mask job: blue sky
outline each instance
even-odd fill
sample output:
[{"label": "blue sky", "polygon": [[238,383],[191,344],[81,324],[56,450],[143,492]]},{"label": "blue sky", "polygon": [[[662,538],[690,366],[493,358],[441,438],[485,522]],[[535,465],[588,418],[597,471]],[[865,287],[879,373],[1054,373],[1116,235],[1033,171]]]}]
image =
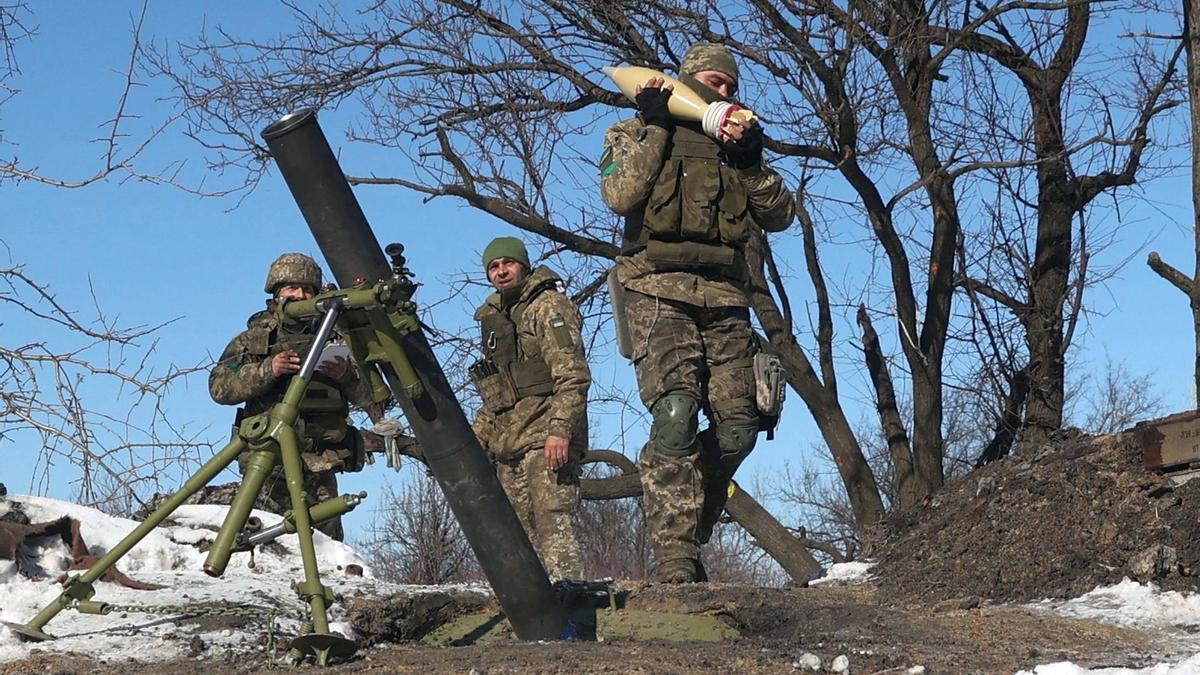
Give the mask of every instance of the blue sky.
[{"label": "blue sky", "polygon": [[[30,275],[50,285],[64,304],[85,310],[91,307],[90,283],[107,314],[127,324],[152,324],[179,318],[159,333],[159,363],[193,364],[219,352],[263,301],[261,286],[267,264],[283,250],[318,251],[280,177],[273,172],[244,200],[201,199],[169,187],[116,178],[79,190],[61,190],[30,183],[0,185],[1,264],[22,263]],[[95,173],[103,148],[91,142],[116,105],[130,44],[130,26],[139,2],[39,3],[31,20],[39,35],[18,46],[19,75],[7,82],[22,92],[0,110],[0,155],[37,166],[42,173],[76,179]],[[1118,243],[1097,263],[1112,264],[1134,254],[1135,260],[1105,288],[1093,291],[1089,299],[1095,312],[1080,339],[1074,367],[1095,370],[1108,358],[1125,361],[1132,373],[1151,373],[1169,412],[1193,405],[1191,380],[1194,344],[1186,299],[1144,266],[1145,252],[1155,249],[1181,270],[1193,269],[1187,175],[1162,177],[1144,188],[1148,202],[1122,210],[1127,219]],[[426,284],[417,299],[436,300],[456,273],[478,270],[478,253],[493,236],[514,233],[509,227],[448,200],[423,203],[418,196],[395,188],[360,188],[356,191],[380,242],[401,241],[420,280]],[[273,3],[152,3],[143,39],[191,39],[205,26],[222,25],[241,35],[268,35],[287,30],[288,14]],[[740,475],[778,474],[785,462],[808,461],[819,438],[801,401],[792,393],[778,441],[761,442]],[[224,437],[233,411],[210,402],[203,377],[196,377],[169,398],[171,416],[217,442]],[[144,156],[146,170],[182,161],[186,177],[202,176],[205,168],[194,143],[169,130]],[[28,490],[37,452],[20,439],[0,442],[6,468],[0,477],[14,491]],[[129,108],[144,115],[129,128],[134,139],[165,109],[159,99],[167,92],[153,86],[135,88]],[[632,368],[606,350],[592,354],[595,377],[604,384],[632,388]],[[821,251],[829,276],[834,280],[862,265],[860,252],[846,245]],[[380,464],[342,480],[343,490],[365,489],[377,496],[382,482],[397,479]],[[22,320],[0,314],[4,344],[44,339]],[[854,420],[871,418],[862,384],[851,382],[841,390]],[[450,328],[469,324],[471,308],[466,300],[439,308],[437,324]],[[610,448],[619,435],[622,421],[594,416],[596,442]],[[348,113],[324,111],[321,123],[338,151]],[[46,492],[55,497],[71,496],[71,471],[60,466]],[[342,164],[350,173],[368,173],[375,158],[346,151]],[[370,503],[348,518],[351,536],[362,536]],[[806,283],[793,284],[793,301],[802,300]],[[795,256],[788,266],[803,279],[801,259]],[[852,313],[839,330],[844,334],[852,324]],[[636,423],[631,440],[642,441]]]}]

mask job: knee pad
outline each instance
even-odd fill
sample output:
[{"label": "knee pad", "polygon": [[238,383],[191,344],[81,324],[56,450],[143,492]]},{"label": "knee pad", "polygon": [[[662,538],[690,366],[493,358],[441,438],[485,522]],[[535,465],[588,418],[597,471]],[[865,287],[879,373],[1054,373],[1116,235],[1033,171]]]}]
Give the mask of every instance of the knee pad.
[{"label": "knee pad", "polygon": [[759,429],[757,424],[734,423],[721,423],[716,425],[715,436],[720,452],[720,463],[730,476],[755,447]]},{"label": "knee pad", "polygon": [[650,411],[653,417],[651,440],[654,449],[660,454],[671,457],[683,457],[695,454],[697,447],[699,401],[691,395],[680,392],[669,392],[653,404]]}]

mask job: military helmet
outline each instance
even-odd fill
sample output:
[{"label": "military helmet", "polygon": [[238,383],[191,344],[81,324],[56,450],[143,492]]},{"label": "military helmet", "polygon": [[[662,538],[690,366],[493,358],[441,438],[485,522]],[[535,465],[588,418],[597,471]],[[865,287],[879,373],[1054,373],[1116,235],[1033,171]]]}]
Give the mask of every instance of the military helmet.
[{"label": "military helmet", "polygon": [[273,295],[281,284],[293,284],[309,286],[315,292],[320,289],[322,282],[322,272],[316,261],[311,257],[302,253],[292,252],[281,255],[271,264],[265,282],[264,291]]}]

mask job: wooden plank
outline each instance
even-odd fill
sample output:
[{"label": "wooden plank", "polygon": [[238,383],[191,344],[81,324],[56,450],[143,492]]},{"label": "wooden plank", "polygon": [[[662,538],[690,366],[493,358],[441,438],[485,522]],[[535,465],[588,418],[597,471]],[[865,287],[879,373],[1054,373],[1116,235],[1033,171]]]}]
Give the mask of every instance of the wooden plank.
[{"label": "wooden plank", "polygon": [[1142,450],[1144,467],[1151,469],[1163,469],[1200,462],[1200,412],[1190,411],[1155,420],[1140,423],[1132,430]]}]

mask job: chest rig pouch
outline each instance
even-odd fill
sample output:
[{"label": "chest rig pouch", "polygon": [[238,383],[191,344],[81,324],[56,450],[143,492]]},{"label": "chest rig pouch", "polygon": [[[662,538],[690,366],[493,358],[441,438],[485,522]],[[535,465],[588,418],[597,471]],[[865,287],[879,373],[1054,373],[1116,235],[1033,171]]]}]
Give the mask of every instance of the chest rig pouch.
[{"label": "chest rig pouch", "polygon": [[715,141],[689,125],[680,124],[674,129],[668,155],[648,198],[642,219],[641,236],[649,259],[662,271],[718,267],[732,271],[741,257],[741,250],[749,237],[748,195],[735,170],[722,164],[719,145]]},{"label": "chest rig pouch", "polygon": [[[339,414],[343,417],[348,414],[348,405],[337,383],[318,371],[314,371],[298,409],[301,415],[328,414]],[[291,333],[278,327],[272,331],[273,337],[268,356],[272,357],[276,354],[290,350],[295,351],[303,358],[312,344],[312,335],[305,333]],[[289,378],[284,377],[279,380],[281,391],[285,391]]]},{"label": "chest rig pouch", "polygon": [[508,313],[495,309],[484,314],[480,320],[482,345],[484,357],[469,368],[470,375],[482,399],[485,409],[493,413],[502,413],[514,407],[519,400],[533,396],[545,397],[553,394],[554,384],[550,368],[540,354],[525,354],[521,348],[517,327],[528,301],[516,305]]}]

